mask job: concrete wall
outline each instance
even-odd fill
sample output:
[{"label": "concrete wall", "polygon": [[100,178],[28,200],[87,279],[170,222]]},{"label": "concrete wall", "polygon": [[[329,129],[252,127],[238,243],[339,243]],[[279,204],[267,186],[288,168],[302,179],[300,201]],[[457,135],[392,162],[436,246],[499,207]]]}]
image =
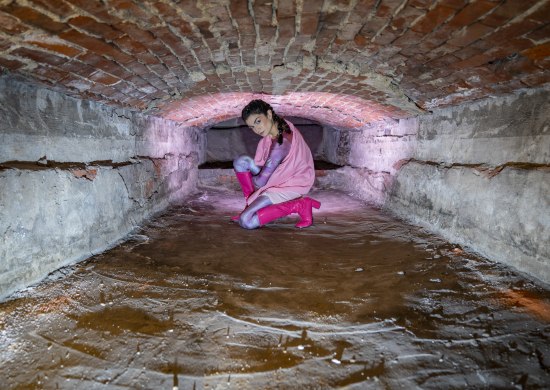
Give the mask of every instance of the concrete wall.
[{"label": "concrete wall", "polygon": [[202,160],[205,142],[204,135],[196,129],[185,128],[177,123],[109,107],[89,101],[77,100],[49,90],[34,87],[4,76],[0,80],[0,300],[16,290],[39,280],[58,267],[86,258],[113,245],[148,217],[164,209],[172,202],[180,202],[196,188],[198,162]]},{"label": "concrete wall", "polygon": [[510,265],[546,283],[550,283],[550,95],[548,88],[519,92],[513,95],[437,110],[431,114],[405,120],[377,122],[356,131],[340,130],[332,134],[333,142],[331,161],[347,166],[336,171],[328,171],[325,176],[317,178],[324,186],[340,188],[372,204],[383,207],[402,218],[424,226],[451,241],[466,246],[490,259]]},{"label": "concrete wall", "polygon": [[387,208],[398,215],[431,228],[450,240],[470,247],[488,258],[508,264],[545,282],[550,283],[550,95],[548,88],[521,92],[504,98],[492,99],[435,111],[432,115],[419,117],[417,146],[411,159],[402,166],[393,185]]},{"label": "concrete wall", "polygon": [[325,147],[327,161],[346,167],[333,171],[326,171],[323,176],[318,176],[317,180],[320,187],[341,189],[376,206],[383,206],[387,199],[393,182],[402,163],[410,159],[416,146],[416,135],[418,128],[418,120],[414,118],[399,120],[390,120],[375,122],[356,130],[338,129],[325,129]]}]

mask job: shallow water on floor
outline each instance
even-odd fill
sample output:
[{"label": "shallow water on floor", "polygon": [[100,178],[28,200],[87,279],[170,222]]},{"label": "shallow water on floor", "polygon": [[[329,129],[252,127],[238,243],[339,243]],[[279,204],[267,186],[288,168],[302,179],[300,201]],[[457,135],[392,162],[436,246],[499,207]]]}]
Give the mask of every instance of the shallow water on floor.
[{"label": "shallow water on floor", "polygon": [[253,231],[244,230],[228,219],[244,205],[236,191],[205,189],[182,207],[173,208],[135,233],[124,243],[81,264],[58,271],[41,284],[18,294],[13,300],[0,305],[0,382],[3,388],[80,388],[217,389],[430,388],[546,388],[550,382],[550,293],[510,269],[485,260],[420,229],[397,220],[342,193],[329,190],[312,194],[323,203],[312,227],[298,230],[293,216]]}]

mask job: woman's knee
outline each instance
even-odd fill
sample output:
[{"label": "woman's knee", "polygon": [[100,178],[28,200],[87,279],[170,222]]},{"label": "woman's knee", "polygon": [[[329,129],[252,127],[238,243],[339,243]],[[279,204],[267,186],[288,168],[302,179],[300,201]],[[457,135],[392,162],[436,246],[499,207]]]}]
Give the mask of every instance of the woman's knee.
[{"label": "woman's knee", "polygon": [[244,172],[248,170],[249,170],[250,162],[251,158],[249,156],[243,155],[235,159],[233,162],[234,169],[238,172]]},{"label": "woman's knee", "polygon": [[240,226],[246,229],[255,229],[259,227],[260,226],[259,219],[256,213],[250,214],[242,213],[239,219],[239,222]]}]

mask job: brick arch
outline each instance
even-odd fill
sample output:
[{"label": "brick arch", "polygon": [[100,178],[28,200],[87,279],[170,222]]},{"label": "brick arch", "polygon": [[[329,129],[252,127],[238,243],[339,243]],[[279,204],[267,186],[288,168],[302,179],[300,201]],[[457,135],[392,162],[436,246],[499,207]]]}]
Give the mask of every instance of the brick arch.
[{"label": "brick arch", "polygon": [[398,118],[441,107],[545,85],[550,81],[550,48],[548,40],[550,0],[366,0],[362,1],[326,0],[213,0],[200,2],[159,0],[136,1],[120,0],[14,0],[0,2],[0,73],[8,71],[77,97],[128,108],[161,117],[180,104],[182,98],[199,98],[203,95],[242,92],[282,95],[304,92],[320,92],[352,95],[383,105],[389,118]]},{"label": "brick arch", "polygon": [[170,119],[189,126],[203,128],[219,122],[241,116],[241,109],[250,101],[254,99],[261,99],[271,104],[276,112],[282,116],[290,116],[301,117],[316,121],[322,124],[344,129],[359,128],[370,122],[380,120],[388,116],[387,108],[379,103],[353,96],[322,92],[295,92],[282,95],[271,95],[242,92],[234,92],[200,96],[172,103],[165,116]]}]

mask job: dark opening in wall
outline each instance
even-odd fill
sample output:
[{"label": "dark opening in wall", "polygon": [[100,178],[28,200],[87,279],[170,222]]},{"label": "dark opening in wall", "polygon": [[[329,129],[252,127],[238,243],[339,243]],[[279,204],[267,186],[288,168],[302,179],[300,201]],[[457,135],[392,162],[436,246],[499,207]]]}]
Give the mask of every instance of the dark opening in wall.
[{"label": "dark opening in wall", "polygon": [[[239,118],[235,118],[230,120],[219,123],[207,129],[207,141],[206,160],[203,164],[199,165],[199,169],[229,169],[233,168],[232,162],[236,158],[241,155],[255,156],[256,147],[261,137],[256,134]],[[304,118],[294,117],[287,117],[287,119],[295,125],[301,133],[312,152],[314,159],[315,169],[323,170],[338,169],[340,166],[328,161],[326,157],[326,147],[324,134],[327,130],[322,126],[316,122]]]}]

